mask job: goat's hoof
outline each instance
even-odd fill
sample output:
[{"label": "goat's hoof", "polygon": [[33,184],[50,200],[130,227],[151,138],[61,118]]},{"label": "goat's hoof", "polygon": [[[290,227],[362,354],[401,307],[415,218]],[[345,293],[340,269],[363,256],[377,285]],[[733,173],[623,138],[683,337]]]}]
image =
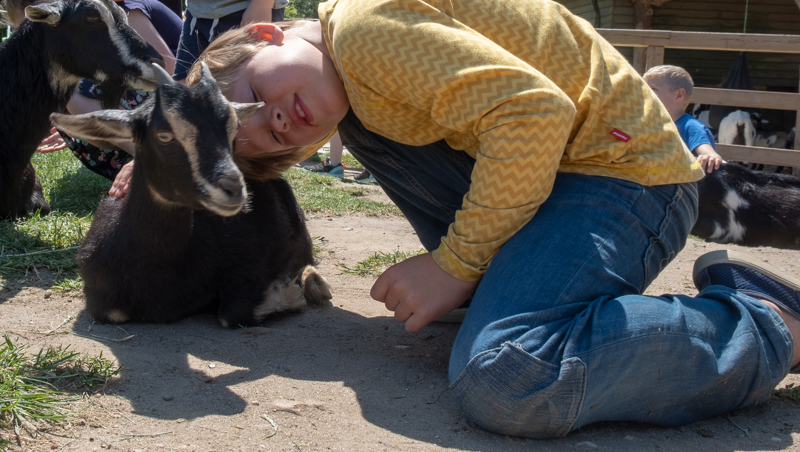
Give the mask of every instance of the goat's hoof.
[{"label": "goat's hoof", "polygon": [[323,276],[319,273],[315,267],[311,266],[306,266],[302,273],[301,280],[306,300],[310,303],[317,304],[322,304],[332,299],[332,295],[330,290],[330,286]]}]

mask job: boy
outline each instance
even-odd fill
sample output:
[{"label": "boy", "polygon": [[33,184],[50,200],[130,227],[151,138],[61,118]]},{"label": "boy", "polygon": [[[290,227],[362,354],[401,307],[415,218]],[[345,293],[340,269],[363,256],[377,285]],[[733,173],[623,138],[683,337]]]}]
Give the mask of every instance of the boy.
[{"label": "boy", "polygon": [[665,107],[675,123],[681,137],[706,172],[710,173],[719,168],[723,158],[715,151],[714,138],[710,131],[704,124],[685,112],[690,100],[693,90],[693,81],[689,73],[681,67],[669,65],[661,65],[652,68],[645,73],[643,77]]},{"label": "boy", "polygon": [[[470,295],[474,295],[452,350],[449,369],[452,398],[470,419],[490,431],[534,438],[553,438],[598,421],[631,420],[675,426],[766,400],[791,367],[800,364],[791,332],[800,336],[800,283],[786,277],[780,291],[767,288],[774,280],[745,260],[708,254],[696,267],[695,282],[701,295],[643,296],[645,289],[682,248],[697,216],[697,182],[704,171],[681,140],[666,110],[632,67],[590,25],[555,2],[540,0],[492,0],[487,2],[453,2],[445,0],[332,0],[319,5],[320,21],[301,23],[285,32],[273,24],[254,24],[217,38],[202,56],[230,101],[266,103],[238,129],[235,154],[252,162],[242,170],[256,177],[271,177],[310,155],[338,129],[344,145],[368,169],[409,220],[428,252],[391,266],[374,284],[370,293],[413,333],[459,307]],[[769,297],[792,309],[775,308],[758,300]],[[192,84],[197,66],[186,80]]]}]

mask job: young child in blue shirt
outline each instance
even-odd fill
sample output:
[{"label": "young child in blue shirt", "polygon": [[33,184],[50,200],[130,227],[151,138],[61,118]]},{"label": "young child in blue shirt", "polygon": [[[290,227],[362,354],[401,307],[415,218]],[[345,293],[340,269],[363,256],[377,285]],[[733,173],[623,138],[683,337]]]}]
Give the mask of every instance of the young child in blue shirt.
[{"label": "young child in blue shirt", "polygon": [[652,68],[643,75],[644,79],[661,101],[676,124],[681,138],[697,159],[706,173],[712,173],[714,169],[719,169],[722,159],[716,151],[714,137],[708,128],[701,122],[685,112],[690,100],[693,90],[693,81],[689,73],[681,67],[670,65],[660,65]]}]

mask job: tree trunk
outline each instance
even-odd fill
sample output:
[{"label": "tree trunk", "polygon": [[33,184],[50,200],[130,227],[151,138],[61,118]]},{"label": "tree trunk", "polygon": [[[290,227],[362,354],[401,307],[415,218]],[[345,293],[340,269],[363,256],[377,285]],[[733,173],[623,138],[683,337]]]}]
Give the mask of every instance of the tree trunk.
[{"label": "tree trunk", "polygon": [[[630,0],[634,5],[634,21],[636,29],[643,29],[647,30],[652,29],[653,15],[654,14],[653,7],[662,5],[670,0]],[[647,48],[641,47],[636,47],[633,51],[633,66],[640,74],[645,72],[646,62]],[[800,2],[799,0],[794,1]]]}]

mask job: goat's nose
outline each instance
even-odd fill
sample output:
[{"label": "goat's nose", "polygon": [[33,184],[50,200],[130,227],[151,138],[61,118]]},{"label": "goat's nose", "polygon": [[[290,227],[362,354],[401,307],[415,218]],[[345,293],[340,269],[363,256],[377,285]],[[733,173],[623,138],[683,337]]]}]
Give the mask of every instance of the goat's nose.
[{"label": "goat's nose", "polygon": [[243,186],[241,182],[240,178],[231,176],[226,176],[221,178],[217,181],[217,185],[228,195],[232,197],[238,196],[242,195]]}]

